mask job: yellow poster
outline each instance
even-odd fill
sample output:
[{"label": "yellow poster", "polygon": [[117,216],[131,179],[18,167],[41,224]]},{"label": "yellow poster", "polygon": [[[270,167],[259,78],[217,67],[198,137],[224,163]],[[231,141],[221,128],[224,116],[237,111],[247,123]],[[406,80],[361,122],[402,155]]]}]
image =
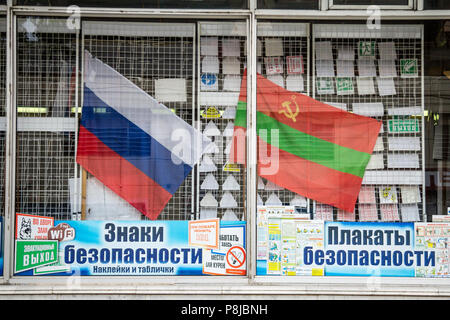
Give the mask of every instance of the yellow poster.
[{"label": "yellow poster", "polygon": [[268,274],[280,274],[281,268],[281,228],[280,224],[282,219],[276,218],[274,219],[269,219],[268,224],[269,248],[268,249]]}]

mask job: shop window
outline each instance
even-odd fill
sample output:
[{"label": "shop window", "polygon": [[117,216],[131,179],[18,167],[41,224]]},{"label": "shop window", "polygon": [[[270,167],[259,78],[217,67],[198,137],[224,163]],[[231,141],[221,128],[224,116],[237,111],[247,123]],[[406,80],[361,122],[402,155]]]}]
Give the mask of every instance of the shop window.
[{"label": "shop window", "polygon": [[6,131],[5,133],[6,125],[6,17],[0,17],[0,104],[1,102],[0,111],[0,119],[1,123],[0,136],[0,225],[0,234],[1,232],[0,241],[0,276],[2,276],[4,264],[3,258],[4,246],[4,235],[5,197],[5,159]]},{"label": "shop window", "polygon": [[[402,258],[416,250],[427,256],[436,254],[426,250],[425,242],[437,240],[423,238],[429,228],[424,210],[424,194],[423,99],[422,44],[423,30],[421,25],[385,25],[379,30],[368,30],[365,25],[349,24],[313,24],[311,30],[311,52],[308,45],[309,27],[303,25],[304,35],[297,34],[302,27],[298,25],[291,30],[289,24],[261,23],[258,27],[258,40],[261,45],[261,68],[257,80],[258,187],[257,230],[257,275],[274,276],[432,276],[437,269],[427,257],[427,266],[420,260],[416,265]],[[430,226],[440,232],[448,232],[447,226]],[[378,257],[384,249],[382,267]],[[396,234],[396,240],[387,234]]]},{"label": "shop window", "polygon": [[449,48],[450,32],[447,21],[435,21],[426,24],[425,57],[427,63],[425,66],[426,83],[425,90],[425,99],[426,113],[425,117],[426,159],[426,199],[428,220],[437,221],[447,218],[450,213],[450,144],[449,117],[450,107],[447,98],[447,93],[450,88],[450,81],[449,77],[450,73]]}]

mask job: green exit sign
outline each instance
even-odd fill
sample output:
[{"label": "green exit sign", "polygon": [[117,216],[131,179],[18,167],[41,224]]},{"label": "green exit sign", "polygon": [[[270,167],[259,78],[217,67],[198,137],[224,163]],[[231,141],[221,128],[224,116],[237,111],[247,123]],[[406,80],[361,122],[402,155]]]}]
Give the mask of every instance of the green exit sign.
[{"label": "green exit sign", "polygon": [[403,132],[406,133],[410,133],[419,132],[420,128],[418,119],[409,119],[411,118],[404,119],[398,118],[400,119],[396,119],[388,120],[389,133],[399,133]]},{"label": "green exit sign", "polygon": [[16,273],[36,268],[37,267],[57,262],[58,260],[58,240],[16,240],[15,261],[15,273]]}]

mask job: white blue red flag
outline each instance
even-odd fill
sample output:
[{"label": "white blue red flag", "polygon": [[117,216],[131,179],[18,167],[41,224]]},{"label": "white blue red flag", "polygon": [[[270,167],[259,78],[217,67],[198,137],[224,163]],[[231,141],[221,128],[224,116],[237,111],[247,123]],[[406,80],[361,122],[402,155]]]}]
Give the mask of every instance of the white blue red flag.
[{"label": "white blue red flag", "polygon": [[77,151],[77,162],[106,186],[150,219],[155,220],[191,171],[211,141],[165,106],[160,103],[108,65],[86,52],[85,57],[84,96]]}]

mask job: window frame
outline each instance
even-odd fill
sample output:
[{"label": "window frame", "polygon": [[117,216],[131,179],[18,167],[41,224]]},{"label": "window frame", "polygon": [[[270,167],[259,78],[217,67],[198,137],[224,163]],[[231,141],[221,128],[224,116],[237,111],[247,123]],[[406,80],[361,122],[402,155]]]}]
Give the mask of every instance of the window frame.
[{"label": "window frame", "polygon": [[[180,277],[176,279],[166,276],[130,278],[116,277],[111,282],[111,277],[98,276],[88,279],[77,276],[56,278],[52,277],[25,277],[12,276],[8,267],[4,268],[6,273],[0,282],[13,285],[22,285],[27,294],[48,294],[63,297],[67,294],[104,294],[105,290],[118,291],[111,296],[128,295],[141,295],[161,297],[161,292],[173,298],[197,286],[195,291],[199,296],[218,295],[272,294],[286,295],[293,294],[309,296],[334,294],[344,296],[350,292],[351,294],[372,295],[380,297],[393,295],[406,297],[417,296],[417,290],[430,297],[447,296],[450,279],[414,278],[353,277],[304,277],[300,279],[267,277],[263,278],[255,277],[255,261],[248,259],[247,276],[242,278],[228,277]],[[256,23],[267,19],[303,20],[314,17],[319,20],[334,18],[351,20],[357,18],[362,19],[366,18],[363,11],[346,12],[334,10],[329,13],[317,11],[307,12],[300,10],[291,13],[274,10],[257,10],[253,7],[249,10],[122,10],[103,10],[82,8],[83,17],[107,18],[114,17],[145,18],[162,18],[193,17],[207,19],[215,18],[225,20],[244,16],[248,18],[248,27],[249,31],[247,47],[252,52],[256,52]],[[17,17],[30,15],[67,16],[71,14],[64,8],[55,8],[11,7],[12,0],[8,0],[8,35],[9,39],[7,52],[12,62],[8,64],[8,84],[13,86],[15,81],[15,21]],[[14,179],[8,179],[14,176],[15,158],[15,112],[7,118],[9,126],[8,133],[12,135],[7,141],[10,145],[8,149],[10,168],[7,172],[7,188],[12,189],[7,200],[5,213],[11,217],[5,222],[6,228],[5,237],[12,233],[14,222],[11,215],[14,209]],[[387,13],[387,19],[398,19],[408,21],[417,21],[421,19],[438,19],[442,17],[450,18],[450,9],[437,15],[429,11],[422,14],[411,16],[409,9],[403,12],[391,11]],[[251,88],[250,105],[256,100],[256,80],[250,76],[256,68],[256,58],[250,54],[248,62],[250,73],[247,84]],[[250,188],[247,194],[249,207],[252,211],[256,205],[256,188]],[[250,153],[248,177],[256,177],[255,155]],[[9,110],[15,110],[15,89],[7,94]],[[249,256],[254,255],[256,245],[254,236],[248,238]],[[253,235],[254,222],[251,214],[246,234]],[[256,148],[254,133],[250,130],[251,142],[247,148],[251,149]],[[248,120],[250,127],[256,118],[254,113],[249,112]],[[11,249],[8,245],[8,239],[5,243],[6,254],[11,258]],[[139,281],[139,288],[136,292],[135,282]],[[313,289],[304,289],[305,284]],[[5,292],[12,289],[5,286]],[[330,0],[320,0],[322,4]],[[246,182],[251,185],[251,178]],[[440,292],[437,288],[443,288]]]}]

